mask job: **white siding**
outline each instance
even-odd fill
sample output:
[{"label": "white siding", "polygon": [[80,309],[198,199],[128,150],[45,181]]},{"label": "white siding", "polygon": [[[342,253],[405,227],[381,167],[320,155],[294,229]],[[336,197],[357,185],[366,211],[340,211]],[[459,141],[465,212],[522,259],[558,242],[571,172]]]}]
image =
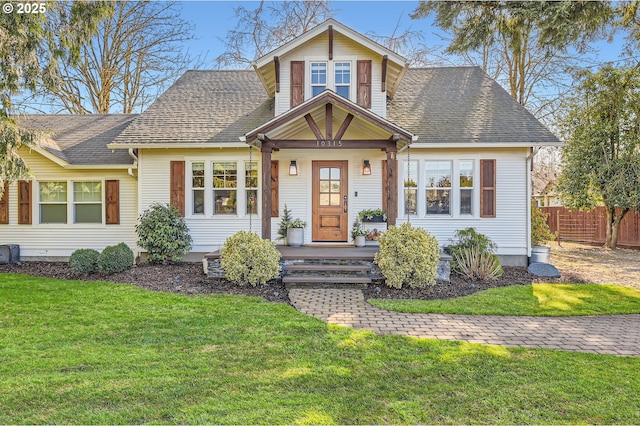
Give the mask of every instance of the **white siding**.
[{"label": "white siding", "polygon": [[[444,217],[427,217],[421,204],[425,204],[425,195],[421,186],[418,192],[418,215],[410,216],[410,220],[413,225],[423,227],[436,237],[441,245],[448,245],[457,230],[472,227],[481,233],[488,235],[498,246],[498,254],[509,256],[527,256],[529,248],[528,230],[529,216],[529,199],[527,193],[528,184],[527,149],[515,149],[496,151],[487,150],[472,152],[461,150],[450,151],[438,150],[420,150],[412,149],[410,159],[422,162],[426,160],[450,160],[471,159],[475,160],[475,189],[474,206],[476,211],[473,217],[465,217],[454,214]],[[496,218],[480,218],[478,209],[479,167],[479,159],[496,159]],[[400,167],[399,192],[401,199],[403,194],[402,177],[404,172],[406,156],[399,154]],[[400,210],[398,224],[408,221],[402,209],[402,198],[399,203]],[[423,173],[424,167],[419,170]]]},{"label": "white siding", "polygon": [[[386,95],[382,90],[381,81],[382,67],[381,63],[382,57],[336,32],[334,39],[333,62],[350,61],[352,73],[351,77],[352,83],[350,91],[351,101],[356,102],[357,60],[372,60],[372,101],[371,110],[382,117],[386,117]],[[313,61],[328,61],[328,35],[324,33],[302,46],[287,53],[280,58],[280,92],[276,93],[275,108],[275,116],[280,115],[290,109],[290,81],[291,61],[305,61],[305,100],[310,98],[310,78],[309,63]],[[333,69],[330,65],[329,72]]]},{"label": "white siding", "polygon": [[[35,258],[52,258],[67,257],[75,250],[81,248],[92,248],[100,251],[107,246],[125,242],[133,251],[137,253],[135,229],[137,218],[137,182],[133,177],[129,176],[127,170],[69,170],[61,167],[37,153],[24,151],[21,155],[31,170],[34,177],[32,192],[32,205],[33,219],[31,225],[18,224],[17,182],[9,186],[9,225],[0,225],[0,244],[20,244],[21,257],[27,260]],[[114,179],[120,182],[120,225],[90,224],[39,224],[38,181],[101,181]],[[103,200],[103,223],[104,221],[104,198]]]}]

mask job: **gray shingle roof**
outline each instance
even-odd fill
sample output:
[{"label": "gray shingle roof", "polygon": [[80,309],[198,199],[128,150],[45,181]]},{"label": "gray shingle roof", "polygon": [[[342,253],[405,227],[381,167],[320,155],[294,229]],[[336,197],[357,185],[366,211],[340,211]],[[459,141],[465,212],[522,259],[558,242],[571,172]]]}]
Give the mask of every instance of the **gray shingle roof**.
[{"label": "gray shingle roof", "polygon": [[130,165],[133,161],[126,150],[118,150],[114,152],[106,146],[135,119],[137,115],[46,115],[27,115],[19,117],[20,125],[28,129],[44,131],[44,137],[40,146],[70,164],[81,165]]},{"label": "gray shingle roof", "polygon": [[445,143],[559,143],[558,139],[530,113],[513,99],[499,84],[489,77],[479,67],[409,68],[405,75],[393,100],[388,103],[387,119],[419,136],[418,143],[438,144]]},{"label": "gray shingle roof", "polygon": [[238,142],[241,135],[274,117],[274,100],[268,97],[265,90],[254,71],[188,71],[181,77],[162,95],[135,121],[115,139],[113,143],[191,143]]}]

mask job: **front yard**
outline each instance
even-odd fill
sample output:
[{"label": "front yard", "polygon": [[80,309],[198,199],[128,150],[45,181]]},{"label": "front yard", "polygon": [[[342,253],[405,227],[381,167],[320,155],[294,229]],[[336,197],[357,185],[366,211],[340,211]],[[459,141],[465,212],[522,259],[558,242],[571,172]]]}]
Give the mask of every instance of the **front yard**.
[{"label": "front yard", "polygon": [[288,305],[242,296],[218,295],[191,296],[146,290],[131,285],[36,278],[0,273],[0,360],[0,424],[70,423],[99,424],[151,423],[292,424],[538,423],[640,424],[640,358],[476,345],[465,343],[387,336],[333,326],[301,314]]}]

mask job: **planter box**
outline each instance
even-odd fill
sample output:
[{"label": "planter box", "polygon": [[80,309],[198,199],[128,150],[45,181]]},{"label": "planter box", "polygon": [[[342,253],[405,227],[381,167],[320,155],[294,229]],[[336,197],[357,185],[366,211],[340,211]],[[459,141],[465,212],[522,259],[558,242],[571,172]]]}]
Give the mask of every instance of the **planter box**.
[{"label": "planter box", "polygon": [[386,222],[383,215],[374,215],[376,216],[372,216],[371,219],[366,218],[366,217],[362,219],[362,222],[371,222],[382,223]]}]

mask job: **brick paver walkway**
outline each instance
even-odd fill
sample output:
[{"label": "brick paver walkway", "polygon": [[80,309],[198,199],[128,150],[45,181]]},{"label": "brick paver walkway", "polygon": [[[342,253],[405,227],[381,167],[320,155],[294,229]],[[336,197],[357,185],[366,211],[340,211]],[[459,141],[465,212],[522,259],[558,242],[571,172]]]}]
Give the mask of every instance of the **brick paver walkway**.
[{"label": "brick paver walkway", "polygon": [[475,343],[513,347],[527,347],[619,355],[640,356],[640,315],[591,316],[587,317],[534,317],[413,314],[393,312],[374,307],[365,301],[362,290],[320,289],[293,289],[289,291],[289,299],[298,310],[333,324],[372,331],[379,334],[396,334],[424,338],[465,341]]}]

